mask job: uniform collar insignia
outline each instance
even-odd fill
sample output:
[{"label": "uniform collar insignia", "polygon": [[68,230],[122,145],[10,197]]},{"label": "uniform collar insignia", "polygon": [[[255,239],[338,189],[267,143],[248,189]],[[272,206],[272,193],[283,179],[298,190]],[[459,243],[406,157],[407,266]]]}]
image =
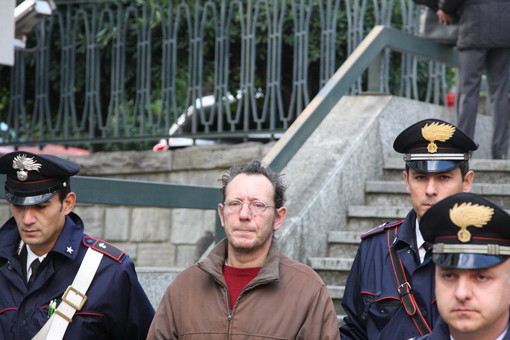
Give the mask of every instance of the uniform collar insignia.
[{"label": "uniform collar insignia", "polygon": [[481,228],[490,221],[494,213],[494,209],[490,207],[469,202],[465,202],[461,204],[456,203],[449,211],[449,215],[452,222],[457,226],[461,228],[457,234],[458,240],[464,243],[471,241],[471,234],[466,227],[471,226]]},{"label": "uniform collar insignia", "polygon": [[433,153],[437,152],[437,146],[434,141],[444,142],[450,139],[453,135],[456,129],[454,126],[445,123],[433,122],[434,123],[426,124],[421,130],[423,138],[429,142],[427,149],[429,153]]},{"label": "uniform collar insignia", "polygon": [[20,239],[20,243],[19,243],[17,251],[18,255],[18,257],[21,253],[25,244],[22,239],[21,241]]},{"label": "uniform collar insignia", "polygon": [[71,246],[68,246],[66,250],[67,253],[72,254],[74,250]]},{"label": "uniform collar insignia", "polygon": [[28,177],[28,171],[32,171],[33,170],[37,171],[41,168],[41,164],[37,163],[34,159],[33,157],[27,157],[27,155],[19,155],[14,158],[13,163],[13,167],[14,169],[18,169],[17,174],[17,178],[21,181],[26,181]]}]

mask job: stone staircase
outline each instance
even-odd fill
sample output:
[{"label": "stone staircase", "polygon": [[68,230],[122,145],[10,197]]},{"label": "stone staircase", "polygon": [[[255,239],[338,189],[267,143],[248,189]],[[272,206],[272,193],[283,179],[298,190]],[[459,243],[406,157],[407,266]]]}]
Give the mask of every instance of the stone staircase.
[{"label": "stone staircase", "polygon": [[[382,178],[378,180],[373,180],[365,182],[365,205],[357,205],[349,206],[347,210],[347,225],[338,227],[342,230],[328,232],[328,257],[312,257],[308,259],[310,266],[319,273],[327,285],[340,320],[344,314],[341,304],[344,291],[344,285],[358,248],[361,234],[385,222],[404,218],[411,208],[411,203],[402,178],[402,172],[404,164],[401,158],[397,157],[385,160]],[[471,169],[475,170],[475,183],[472,188],[472,192],[479,194],[506,209],[510,209],[510,160],[491,160],[473,159],[470,163]]]}]

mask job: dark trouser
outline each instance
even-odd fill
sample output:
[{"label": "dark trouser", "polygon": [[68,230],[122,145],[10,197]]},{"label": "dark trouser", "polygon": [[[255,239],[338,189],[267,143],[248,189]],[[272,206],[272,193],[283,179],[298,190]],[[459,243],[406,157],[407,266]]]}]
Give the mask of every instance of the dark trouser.
[{"label": "dark trouser", "polygon": [[510,117],[508,97],[510,88],[510,48],[493,48],[489,49],[467,49],[459,51],[459,83],[457,103],[458,121],[458,127],[471,137],[474,138],[476,118],[477,114],[479,93],[481,81],[481,77],[485,71],[487,76],[493,120],[493,128],[492,153],[493,157],[498,156],[506,156],[508,151],[510,134],[509,127],[509,119]]}]

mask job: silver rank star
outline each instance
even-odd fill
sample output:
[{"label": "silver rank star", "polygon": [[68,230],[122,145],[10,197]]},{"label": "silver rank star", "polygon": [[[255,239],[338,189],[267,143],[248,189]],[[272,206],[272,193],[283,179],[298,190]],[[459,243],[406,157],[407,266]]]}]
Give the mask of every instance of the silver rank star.
[{"label": "silver rank star", "polygon": [[70,254],[72,254],[74,250],[71,246],[68,246],[66,252]]}]

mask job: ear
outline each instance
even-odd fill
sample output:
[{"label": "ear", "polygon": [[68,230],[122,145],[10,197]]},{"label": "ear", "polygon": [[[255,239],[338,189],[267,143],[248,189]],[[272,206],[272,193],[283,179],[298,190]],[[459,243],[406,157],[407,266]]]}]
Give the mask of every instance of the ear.
[{"label": "ear", "polygon": [[464,177],[463,184],[463,192],[470,192],[471,190],[472,185],[474,181],[474,172],[471,170],[469,170]]},{"label": "ear", "polygon": [[273,231],[275,231],[279,229],[283,223],[286,217],[287,212],[287,208],[286,207],[282,207],[278,209],[277,208],[276,212],[273,225]]},{"label": "ear", "polygon": [[404,170],[402,174],[403,174],[403,178],[406,186],[406,190],[409,194],[411,193],[409,185],[409,172]]},{"label": "ear", "polygon": [[218,207],[217,209],[218,213],[221,223],[221,224],[223,228],[225,224],[224,221],[223,211],[224,205],[220,203],[219,205],[218,203]]},{"label": "ear", "polygon": [[71,192],[67,194],[63,201],[63,208],[65,215],[68,215],[74,208],[76,201],[76,194],[73,192]]}]

